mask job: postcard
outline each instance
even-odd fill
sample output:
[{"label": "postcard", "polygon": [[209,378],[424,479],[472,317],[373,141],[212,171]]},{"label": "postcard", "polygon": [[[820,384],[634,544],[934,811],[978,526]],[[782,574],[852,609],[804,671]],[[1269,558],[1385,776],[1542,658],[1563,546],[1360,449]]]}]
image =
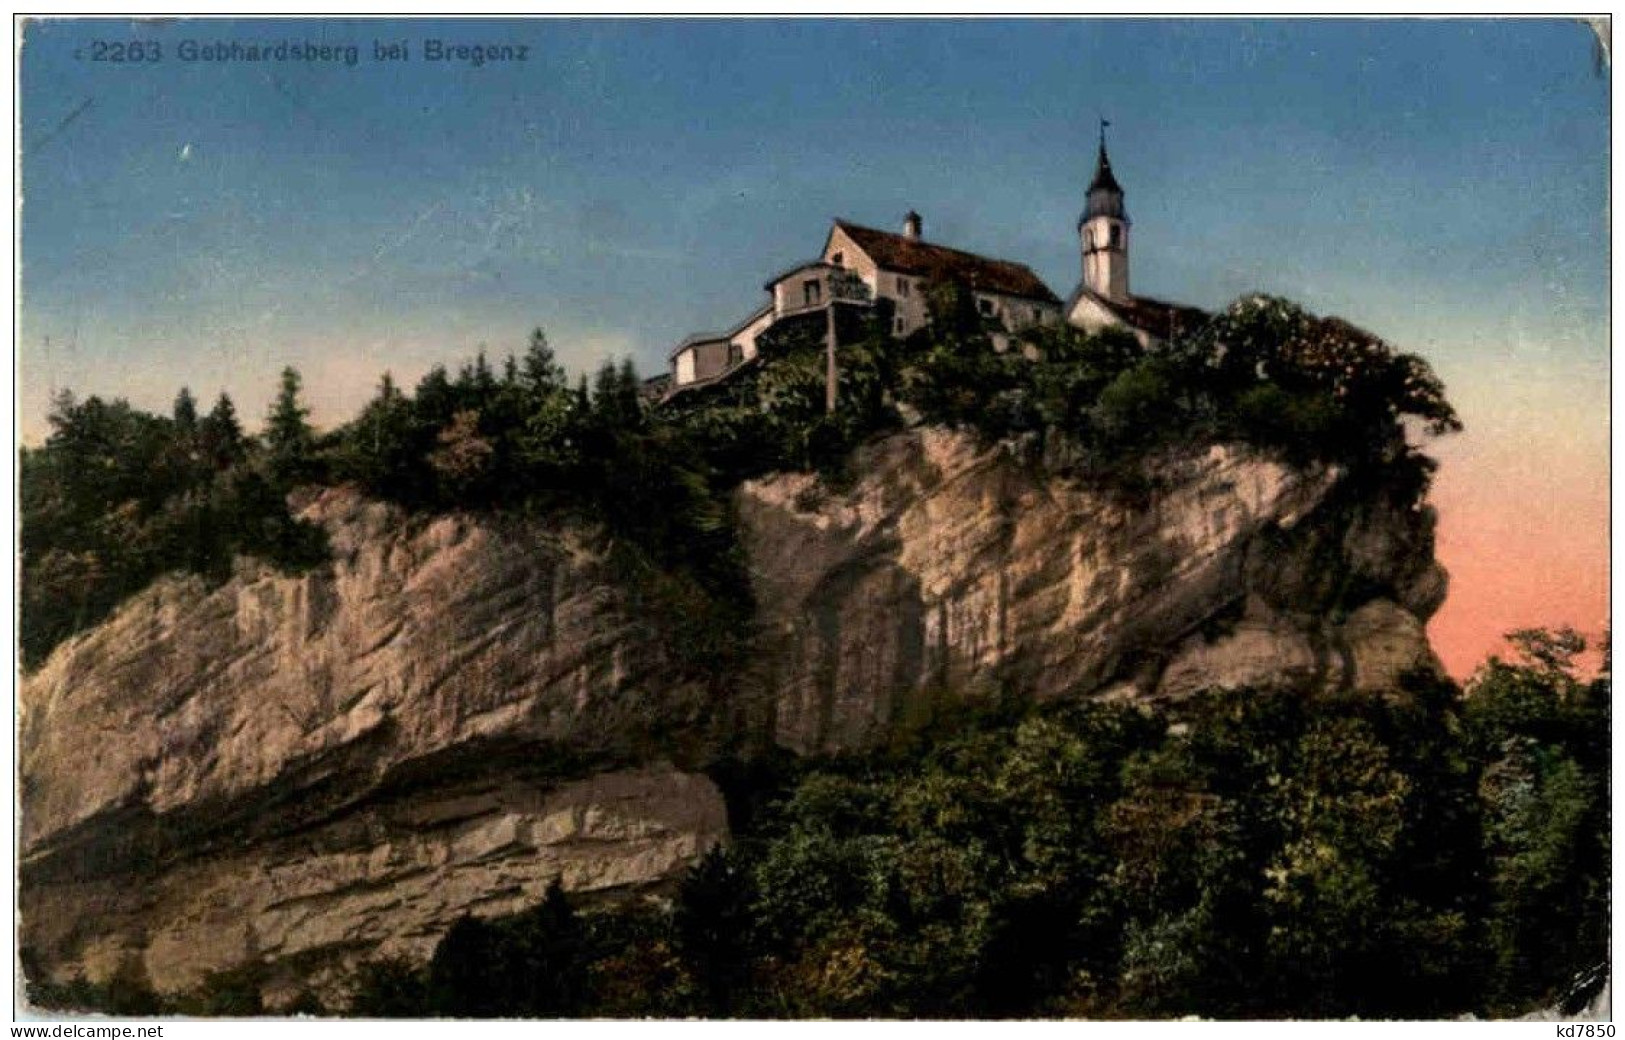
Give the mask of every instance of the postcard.
[{"label": "postcard", "polygon": [[767,18],[34,18],[18,18],[17,1013],[28,1017],[417,1019],[1593,1019],[1610,1017],[1610,24],[1607,19]]}]

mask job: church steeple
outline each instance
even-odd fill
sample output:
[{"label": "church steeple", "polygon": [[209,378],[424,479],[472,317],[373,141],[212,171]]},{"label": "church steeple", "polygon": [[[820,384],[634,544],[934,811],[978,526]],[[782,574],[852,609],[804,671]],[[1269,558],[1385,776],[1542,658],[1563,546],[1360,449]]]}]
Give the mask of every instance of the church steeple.
[{"label": "church steeple", "polygon": [[1104,131],[1110,122],[1102,118],[1096,171],[1087,191],[1086,205],[1078,225],[1083,264],[1083,281],[1087,288],[1110,299],[1125,300],[1129,297],[1128,268],[1128,231],[1131,224],[1124,203],[1124,192],[1114,176],[1106,146]]}]

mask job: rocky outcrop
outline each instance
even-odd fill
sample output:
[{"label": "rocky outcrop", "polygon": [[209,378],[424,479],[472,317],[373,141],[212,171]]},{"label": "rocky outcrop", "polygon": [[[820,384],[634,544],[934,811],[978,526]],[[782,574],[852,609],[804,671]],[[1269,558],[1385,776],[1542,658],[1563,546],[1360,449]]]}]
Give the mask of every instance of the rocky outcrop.
[{"label": "rocky outcrop", "polygon": [[1411,667],[1437,667],[1422,626],[1444,597],[1444,574],[1432,558],[1432,515],[1355,489],[1336,467],[1295,468],[1256,450],[1226,446],[1167,457],[1147,468],[1148,486],[1133,492],[1055,475],[1040,463],[941,429],[923,429],[888,439],[860,453],[853,487],[835,492],[811,474],[782,474],[744,486],[739,501],[776,697],[776,739],[799,752],[833,751],[873,743],[893,725],[928,710],[932,696],[1004,686],[1044,699],[1074,696],[1172,699],[1206,689],[1243,687],[1386,691]]},{"label": "rocky outcrop", "polygon": [[340,993],[345,969],[361,957],[402,957],[422,962],[457,916],[512,913],[536,904],[556,877],[571,891],[590,893],[632,891],[674,877],[727,835],[726,813],[718,790],[704,777],[661,766],[605,773],[547,790],[529,784],[496,782],[423,792],[367,806],[320,825],[162,863],[90,874],[56,871],[36,873],[24,890],[28,942],[51,962],[102,979],[137,964],[161,990],[184,990],[204,981],[207,974],[251,963],[269,966],[268,986],[290,996],[307,985]]},{"label": "rocky outcrop", "polygon": [[62,645],[21,688],[23,945],[51,975],[103,977],[133,962],[162,990],[176,990],[247,960],[300,979],[329,978],[354,959],[383,953],[421,957],[460,913],[501,913],[533,902],[555,876],[575,891],[620,893],[665,883],[728,833],[722,797],[702,771],[721,751],[777,744],[805,754],[864,748],[929,713],[937,699],[1006,687],[1042,699],[1098,697],[1175,700],[1215,686],[1389,692],[1407,668],[1434,666],[1422,625],[1443,597],[1444,576],[1432,559],[1431,517],[1330,467],[1296,468],[1256,451],[1222,446],[1158,460],[1135,492],[1062,475],[1041,459],[926,427],[892,436],[859,452],[849,487],[790,473],[743,485],[735,504],[756,598],[755,655],[725,681],[691,671],[676,638],[621,569],[606,537],[589,531],[493,517],[412,518],[343,488],[323,491],[301,510],[330,536],[332,563],[295,577],[244,560],[223,585],[170,576],[129,601],[106,623]]},{"label": "rocky outcrop", "polygon": [[402,948],[419,954],[463,911],[500,912],[537,897],[555,875],[577,889],[623,889],[665,881],[727,833],[721,795],[707,778],[673,766],[706,744],[707,690],[666,653],[664,639],[611,569],[604,546],[583,533],[458,515],[418,521],[344,489],[322,493],[302,511],[330,533],[332,564],[294,577],[243,560],[232,579],[212,590],[196,577],[166,577],[125,605],[107,623],[67,643],[22,685],[21,728],[23,944],[56,974],[101,977],[132,958],[161,990],[180,989],[242,961],[323,960]]}]

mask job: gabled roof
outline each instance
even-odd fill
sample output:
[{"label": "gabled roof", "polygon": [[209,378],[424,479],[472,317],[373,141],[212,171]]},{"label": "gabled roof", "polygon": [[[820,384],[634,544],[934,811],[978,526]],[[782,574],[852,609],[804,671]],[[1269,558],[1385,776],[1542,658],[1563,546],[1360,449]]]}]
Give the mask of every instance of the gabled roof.
[{"label": "gabled roof", "polygon": [[1199,308],[1141,296],[1132,296],[1125,300],[1112,299],[1081,285],[1064,306],[1068,316],[1080,298],[1085,296],[1109,310],[1127,325],[1142,330],[1164,341],[1172,340],[1176,336],[1188,335],[1205,325],[1211,316]]},{"label": "gabled roof", "polygon": [[1058,304],[1060,300],[1029,267],[1015,262],[994,259],[839,220],[833,222],[882,269],[965,284],[972,289],[1011,295]]},{"label": "gabled roof", "polygon": [[837,266],[820,259],[801,262],[778,272],[764,283],[764,290],[771,292],[776,284],[791,276],[803,271],[815,269],[841,269]]}]

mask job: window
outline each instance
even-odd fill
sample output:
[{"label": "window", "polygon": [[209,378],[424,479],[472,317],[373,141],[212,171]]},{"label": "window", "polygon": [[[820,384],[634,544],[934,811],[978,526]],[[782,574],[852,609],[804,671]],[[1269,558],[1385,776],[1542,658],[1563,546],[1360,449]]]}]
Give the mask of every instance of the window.
[{"label": "window", "polygon": [[1042,313],[1040,309],[1036,307],[1031,310],[1032,316],[1032,322],[1035,324],[1042,324]]},{"label": "window", "polygon": [[900,297],[905,298],[909,298],[911,286],[905,278],[899,277],[896,280],[896,288]]},{"label": "window", "polygon": [[985,316],[992,316],[995,312],[994,302],[986,297],[977,299],[980,313]]},{"label": "window", "polygon": [[1095,239],[1092,228],[1085,231],[1085,236],[1086,250],[1091,251],[1095,250]]},{"label": "window", "polygon": [[903,318],[899,317],[894,320],[894,331],[898,334],[903,334],[905,330],[905,323]]},{"label": "window", "polygon": [[1121,226],[1113,223],[1110,228],[1110,244],[1112,248],[1121,248]]},{"label": "window", "polygon": [[836,252],[831,257],[831,263],[835,266],[840,267],[844,267],[844,253],[840,252]]},{"label": "window", "polygon": [[728,365],[730,368],[742,362],[744,358],[743,349],[741,345],[737,343],[730,343],[728,353]]},{"label": "window", "polygon": [[819,281],[815,279],[808,279],[803,284],[804,306],[813,306],[821,303],[821,286]]}]

